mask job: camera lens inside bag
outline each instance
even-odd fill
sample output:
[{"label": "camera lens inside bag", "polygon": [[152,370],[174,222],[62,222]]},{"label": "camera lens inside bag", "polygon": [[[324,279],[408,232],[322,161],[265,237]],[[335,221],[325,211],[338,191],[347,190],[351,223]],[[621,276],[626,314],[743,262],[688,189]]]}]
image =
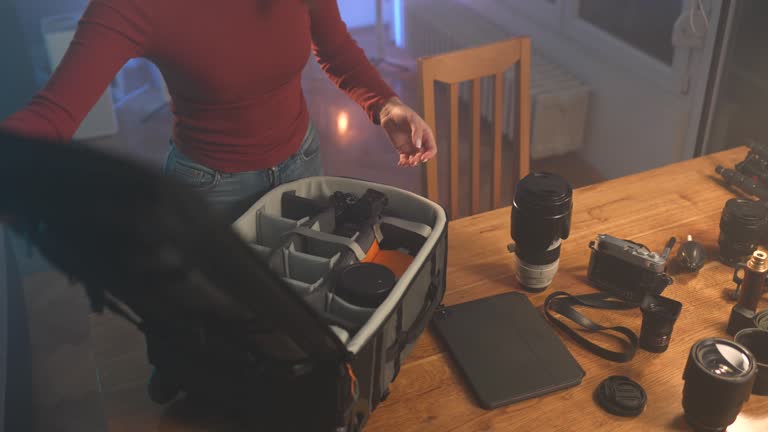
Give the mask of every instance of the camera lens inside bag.
[{"label": "camera lens inside bag", "polygon": [[766,229],[768,229],[768,209],[760,203],[745,199],[738,199],[734,198],[727,201],[721,216],[720,227],[720,233],[718,241],[720,249],[720,255],[724,263],[731,265],[737,263],[745,257],[750,255],[756,250],[759,243],[765,236]]},{"label": "camera lens inside bag", "polygon": [[517,260],[517,277],[524,288],[533,291],[542,291],[549,286],[558,268],[561,242],[569,237],[572,206],[572,187],[562,178],[552,173],[531,173],[518,183],[513,202],[511,217],[511,236],[515,243],[515,252]]},{"label": "camera lens inside bag", "polygon": [[345,267],[340,271],[335,291],[337,295],[349,303],[359,307],[370,308],[376,308],[385,300],[396,284],[396,276],[392,271],[383,265],[372,263],[358,263]]}]

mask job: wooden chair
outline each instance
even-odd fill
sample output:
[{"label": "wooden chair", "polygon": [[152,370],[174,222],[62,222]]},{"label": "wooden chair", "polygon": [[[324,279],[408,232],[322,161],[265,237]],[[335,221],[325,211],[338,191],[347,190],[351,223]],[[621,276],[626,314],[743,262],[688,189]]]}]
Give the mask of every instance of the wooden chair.
[{"label": "wooden chair", "polygon": [[[516,123],[515,139],[516,143],[514,157],[518,181],[530,172],[530,38],[518,37],[491,44],[418,59],[420,103],[425,120],[436,134],[435,91],[434,82],[439,81],[450,85],[450,146],[449,150],[450,164],[450,214],[454,219],[459,213],[459,84],[466,81],[472,81],[473,138],[472,143],[472,194],[471,213],[478,213],[480,208],[480,137],[481,115],[481,78],[495,75],[495,91],[492,202],[493,208],[499,208],[501,201],[502,158],[502,145],[504,72],[519,62],[519,70],[516,76],[516,99],[515,103]],[[426,164],[426,182],[427,198],[439,203],[438,176],[438,163],[436,158]]]}]

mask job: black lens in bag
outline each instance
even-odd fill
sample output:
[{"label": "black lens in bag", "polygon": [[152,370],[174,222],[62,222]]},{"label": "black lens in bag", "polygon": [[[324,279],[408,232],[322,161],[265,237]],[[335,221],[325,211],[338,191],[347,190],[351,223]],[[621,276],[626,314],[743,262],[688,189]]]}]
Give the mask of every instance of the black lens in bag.
[{"label": "black lens in bag", "polygon": [[390,269],[382,265],[373,263],[357,263],[344,268],[341,271],[337,283],[336,294],[348,302],[356,306],[368,308],[376,308],[381,305],[393,289],[396,283],[396,276]]}]

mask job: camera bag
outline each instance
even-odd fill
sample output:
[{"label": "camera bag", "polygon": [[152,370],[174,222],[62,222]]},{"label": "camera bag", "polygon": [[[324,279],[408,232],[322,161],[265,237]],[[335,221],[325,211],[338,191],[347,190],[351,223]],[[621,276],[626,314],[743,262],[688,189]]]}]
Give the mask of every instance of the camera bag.
[{"label": "camera bag", "polygon": [[[317,177],[283,185],[264,196],[232,226],[212,212],[199,194],[144,166],[80,146],[54,144],[0,133],[0,215],[12,222],[12,228],[26,236],[60,270],[84,286],[95,311],[109,310],[134,323],[145,336],[148,358],[171,395],[184,395],[176,401],[194,408],[190,411],[209,421],[244,426],[243,430],[304,431],[361,431],[372,411],[386,398],[402,364],[443,298],[446,278],[447,222],[444,209],[422,197],[396,188],[352,179]],[[372,231],[382,249],[393,238],[401,238],[402,248],[414,254],[386,299],[376,308],[358,308],[333,295],[334,267],[361,261],[372,247],[370,241],[336,235],[327,229],[334,224],[319,214],[300,216],[337,191],[362,196],[370,189],[383,193],[389,200]],[[306,205],[282,206],[289,196],[303,198]],[[414,232],[424,238],[414,251]]]}]

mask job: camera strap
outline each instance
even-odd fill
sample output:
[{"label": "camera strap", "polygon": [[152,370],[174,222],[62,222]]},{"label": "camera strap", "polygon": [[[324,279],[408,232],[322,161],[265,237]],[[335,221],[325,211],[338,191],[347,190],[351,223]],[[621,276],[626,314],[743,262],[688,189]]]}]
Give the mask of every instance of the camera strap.
[{"label": "camera strap", "polygon": [[[544,313],[549,321],[589,351],[607,360],[621,363],[629,361],[634,357],[638,344],[638,337],[631,329],[621,326],[606,327],[594,322],[574,309],[575,305],[597,309],[624,310],[636,308],[638,305],[613,298],[611,294],[599,293],[575,296],[565,292],[559,291],[553,293],[546,298],[544,306]],[[627,348],[624,352],[611,351],[588,340],[563,322],[552,315],[551,310],[569,319],[590,332],[610,331],[626,337],[625,344]]]}]

